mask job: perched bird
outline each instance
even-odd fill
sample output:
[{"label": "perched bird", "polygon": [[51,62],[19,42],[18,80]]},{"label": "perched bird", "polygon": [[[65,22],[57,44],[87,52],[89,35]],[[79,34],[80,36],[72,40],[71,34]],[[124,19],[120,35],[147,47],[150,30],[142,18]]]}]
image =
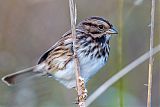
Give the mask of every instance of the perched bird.
[{"label": "perched bird", "polygon": [[[85,83],[103,67],[107,62],[110,50],[110,46],[109,43],[111,36],[111,34],[117,34],[117,32],[114,28],[112,24],[108,21],[101,17],[95,16],[84,19],[76,27],[76,36],[77,36],[75,44],[77,51],[77,55],[79,60],[80,66],[80,73]],[[39,76],[45,76],[52,77],[61,83],[68,88],[71,88],[76,87],[76,79],[74,70],[73,51],[73,39],[71,33],[71,31],[67,31],[60,39],[60,40],[41,56],[39,60],[37,65],[14,73],[7,75],[2,78],[2,81],[9,85],[9,86],[15,84],[24,80],[27,78],[38,75]]]}]

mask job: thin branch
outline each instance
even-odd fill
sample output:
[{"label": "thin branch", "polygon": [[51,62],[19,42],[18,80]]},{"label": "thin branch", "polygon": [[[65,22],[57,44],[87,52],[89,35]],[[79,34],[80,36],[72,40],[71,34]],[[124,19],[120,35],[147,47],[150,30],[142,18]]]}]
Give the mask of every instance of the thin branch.
[{"label": "thin branch", "polygon": [[[82,81],[80,81],[81,75],[80,76],[80,71],[79,60],[77,55],[76,42],[76,24],[77,14],[76,5],[74,0],[69,0],[70,13],[71,23],[71,27],[73,42],[74,59],[75,74],[76,78],[76,84],[77,88],[76,86],[78,97],[78,106],[81,107],[85,107],[85,101],[82,96],[83,94],[82,89],[84,88],[85,90],[85,88],[81,86],[85,85],[81,83],[83,82],[83,79],[81,79]],[[81,100],[80,98],[81,97]]]},{"label": "thin branch", "polygon": [[152,83],[152,79],[153,65],[153,59],[152,55],[153,51],[153,43],[154,29],[154,18],[155,14],[154,16],[155,12],[155,0],[152,0],[151,15],[151,26],[150,41],[150,54],[149,63],[149,67],[148,82],[148,94],[147,103],[147,107],[151,107],[151,93]]},{"label": "thin branch", "polygon": [[88,106],[96,99],[104,92],[112,85],[116,82],[121,78],[126,75],[126,74],[130,72],[139,65],[141,64],[148,59],[149,59],[150,55],[152,56],[159,52],[160,52],[160,44],[154,48],[153,47],[153,51],[151,52],[149,51],[144,54],[135,60],[131,63],[126,66],[126,67],[121,70],[111,78],[103,84],[91,95],[90,96],[86,101],[86,106]]}]

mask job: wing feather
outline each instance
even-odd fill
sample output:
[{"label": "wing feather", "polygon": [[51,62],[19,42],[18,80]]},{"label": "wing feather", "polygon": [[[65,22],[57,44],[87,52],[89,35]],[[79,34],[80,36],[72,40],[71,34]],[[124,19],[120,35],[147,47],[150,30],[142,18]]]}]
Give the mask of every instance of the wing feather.
[{"label": "wing feather", "polygon": [[61,39],[47,51],[41,56],[38,62],[38,64],[42,63],[43,62],[47,64],[48,66],[47,68],[49,71],[50,72],[64,69],[67,63],[71,60],[72,60],[73,53],[72,49],[73,47],[71,33],[67,32],[69,33],[67,33],[64,35],[63,35]]}]

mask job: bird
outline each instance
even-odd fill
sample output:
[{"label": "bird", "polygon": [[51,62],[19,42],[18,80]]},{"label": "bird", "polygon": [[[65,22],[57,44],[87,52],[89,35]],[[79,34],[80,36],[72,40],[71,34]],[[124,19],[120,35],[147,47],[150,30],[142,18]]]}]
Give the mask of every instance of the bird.
[{"label": "bird", "polygon": [[[84,79],[84,83],[86,84],[90,78],[96,74],[102,67],[106,65],[109,56],[110,48],[110,40],[112,36],[112,34],[118,34],[118,32],[115,28],[109,21],[102,17],[98,16],[90,16],[79,22],[79,23],[76,27],[76,35],[75,46],[77,53],[77,57],[79,60],[80,74],[83,79]],[[39,58],[38,62],[35,66],[21,70],[17,72],[9,74],[3,77],[2,80],[5,83],[9,86],[11,86],[23,81],[27,78],[36,76],[40,77],[41,76],[46,76],[50,78],[52,78],[58,81],[62,84],[67,88],[72,88],[76,87],[76,78],[74,68],[74,60],[73,56],[74,52],[73,45],[73,39],[71,30],[69,30],[50,48]]]}]

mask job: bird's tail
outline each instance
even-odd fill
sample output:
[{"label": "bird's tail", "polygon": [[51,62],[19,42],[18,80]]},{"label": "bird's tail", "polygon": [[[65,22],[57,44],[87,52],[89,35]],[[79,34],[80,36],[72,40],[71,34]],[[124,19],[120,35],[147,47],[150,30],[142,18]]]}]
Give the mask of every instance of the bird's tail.
[{"label": "bird's tail", "polygon": [[27,68],[23,70],[10,74],[7,75],[2,78],[2,81],[8,85],[9,86],[16,84],[23,81],[27,79],[30,79],[37,76],[41,76],[45,74],[44,73],[39,71],[38,72],[37,66],[32,66],[34,67]]}]

